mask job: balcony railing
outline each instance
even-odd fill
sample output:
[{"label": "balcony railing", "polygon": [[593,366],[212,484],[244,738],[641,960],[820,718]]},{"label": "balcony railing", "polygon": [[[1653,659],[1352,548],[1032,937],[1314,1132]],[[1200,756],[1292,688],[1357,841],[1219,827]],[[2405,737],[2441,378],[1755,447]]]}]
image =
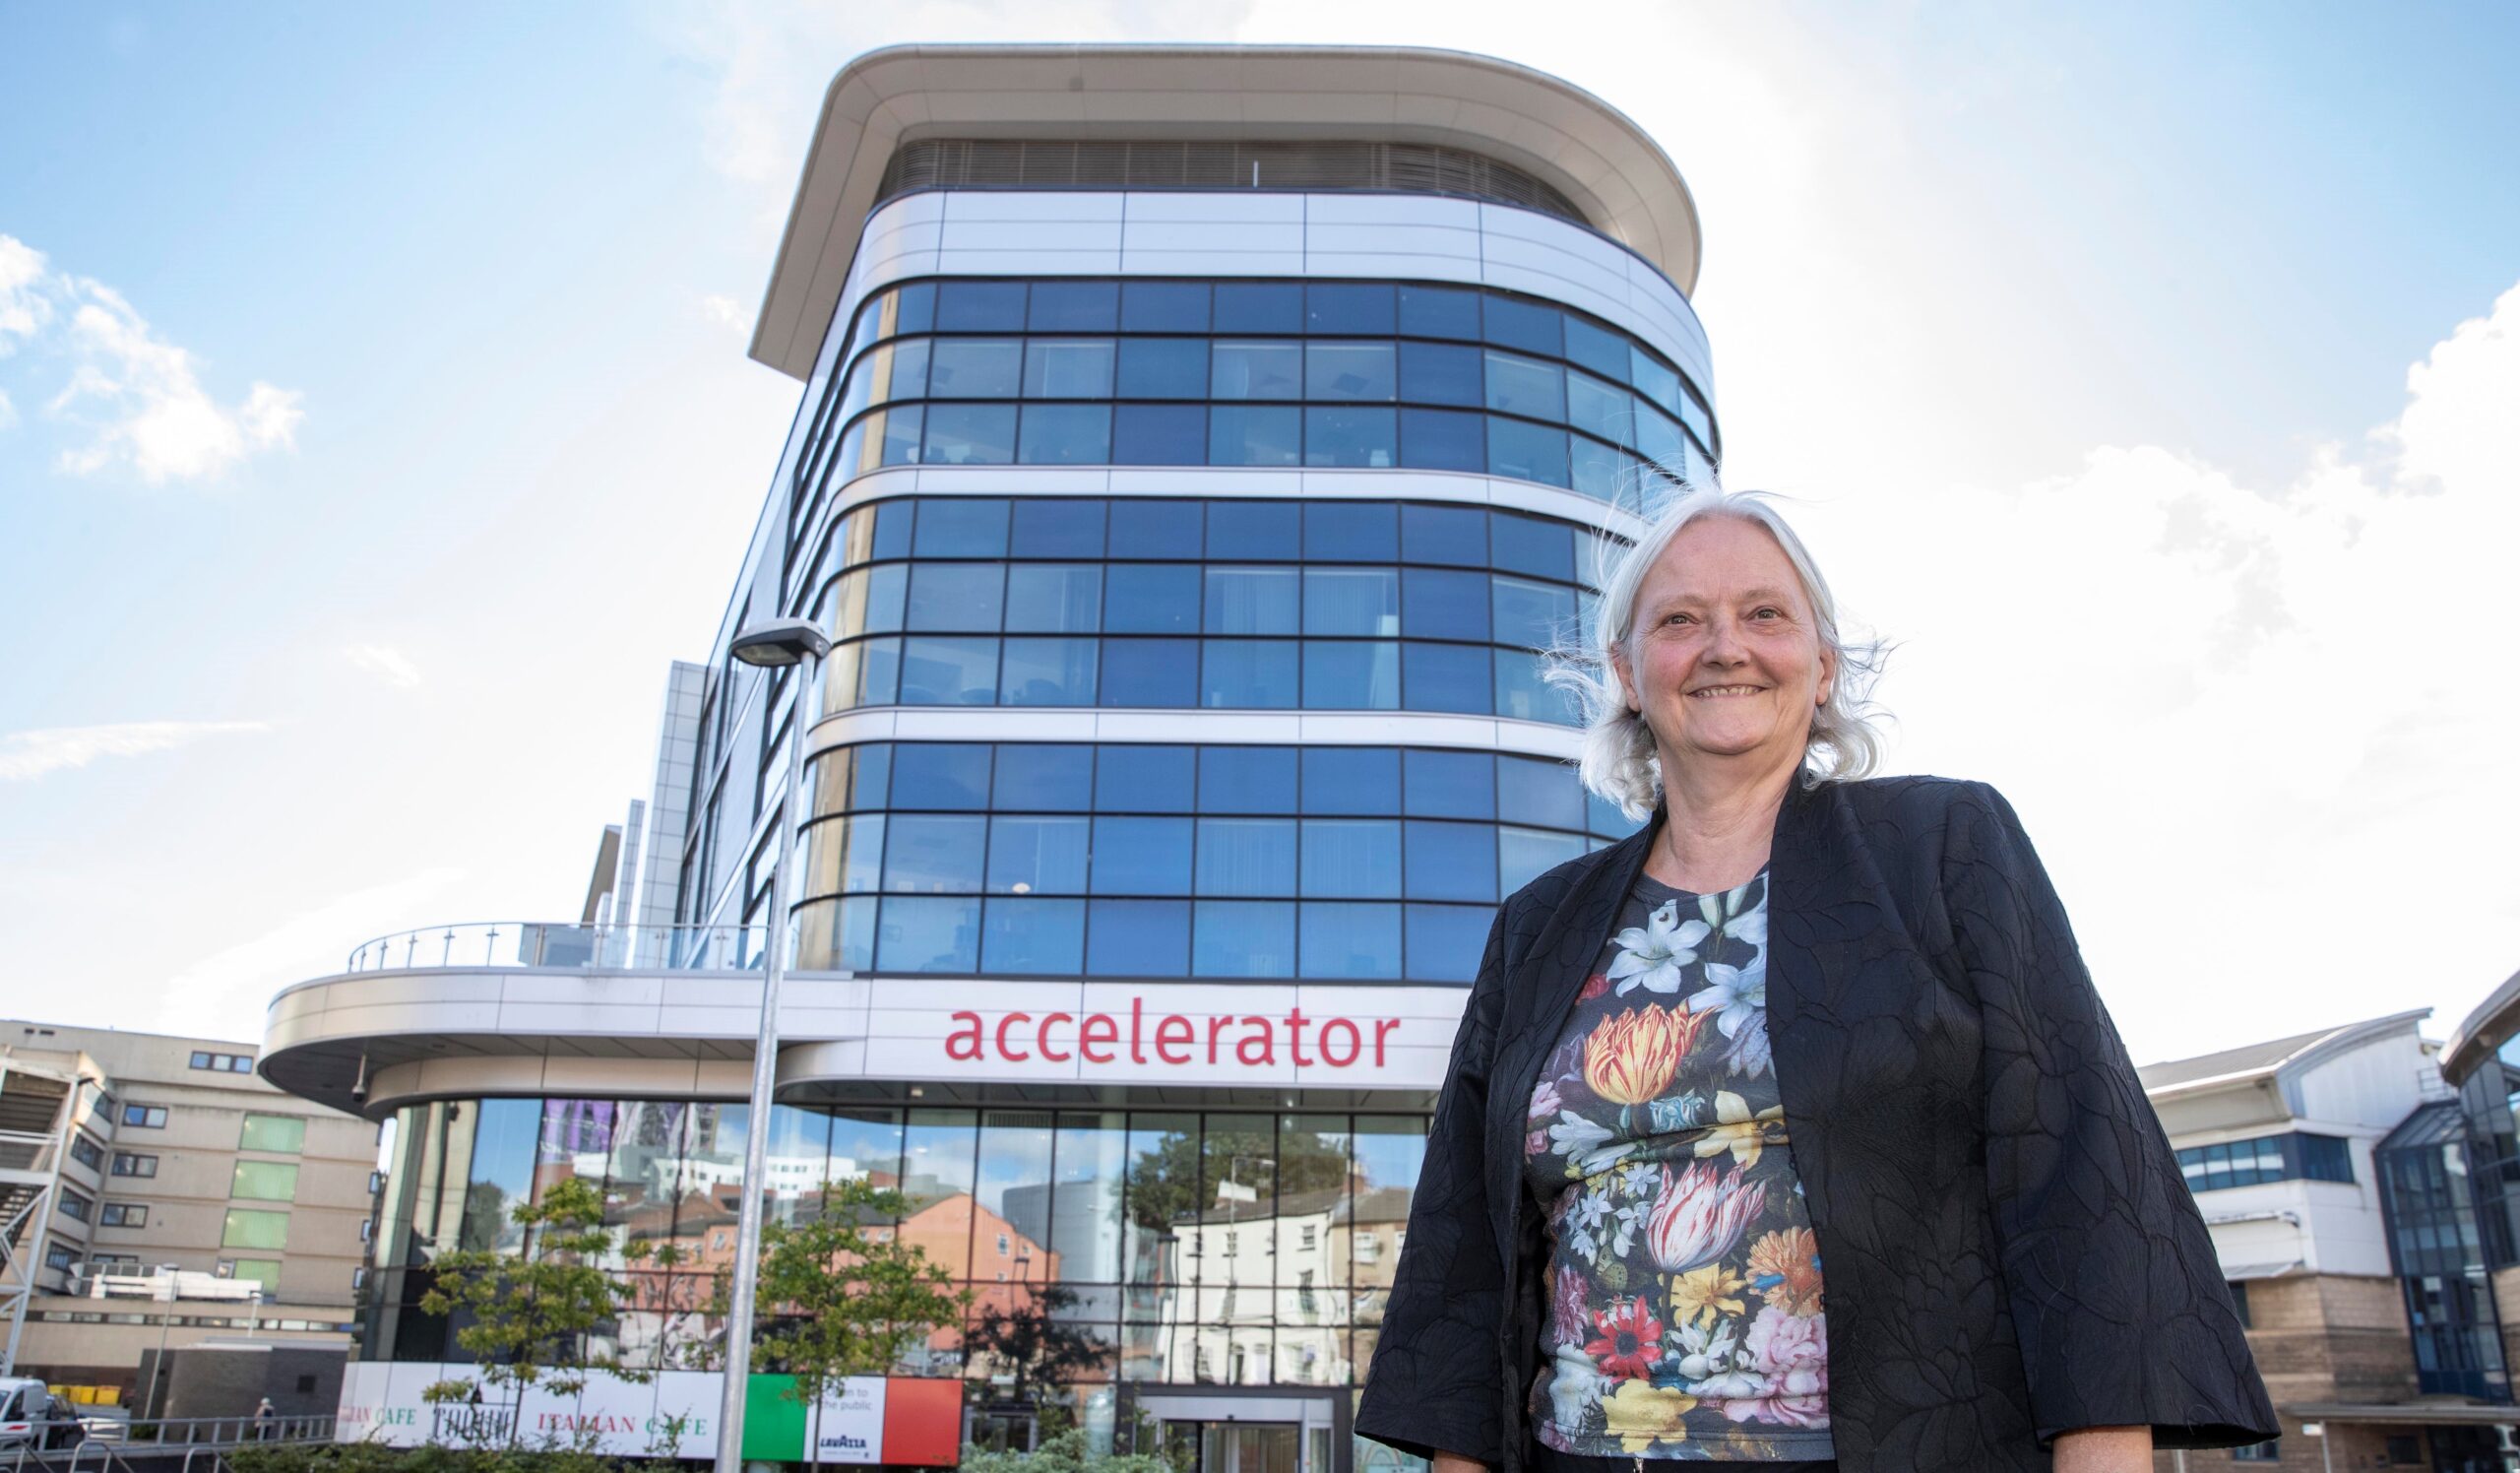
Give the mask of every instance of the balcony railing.
[{"label": "balcony railing", "polygon": [[768,929],[761,926],[691,926],[636,927],[567,923],[489,922],[446,925],[394,933],[368,941],[350,953],[345,970],[352,973],[393,969],[507,967],[536,968],[646,968],[675,970],[753,970],[762,966]]}]

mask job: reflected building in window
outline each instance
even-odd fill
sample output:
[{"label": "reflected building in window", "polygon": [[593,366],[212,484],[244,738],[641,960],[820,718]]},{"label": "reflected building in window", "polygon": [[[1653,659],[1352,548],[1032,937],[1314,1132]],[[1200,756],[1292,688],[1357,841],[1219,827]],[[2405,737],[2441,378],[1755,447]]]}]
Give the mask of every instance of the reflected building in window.
[{"label": "reflected building in window", "polygon": [[[981,47],[886,49],[833,79],[750,347],[802,390],[754,533],[741,556],[720,626],[671,669],[653,782],[607,848],[577,923],[416,931],[378,942],[276,1011],[266,1070],[287,1089],[395,1121],[364,1357],[417,1368],[449,1359],[452,1327],[416,1310],[435,1256],[457,1248],[522,1249],[506,1214],[565,1178],[595,1183],[636,1296],[600,1349],[644,1370],[708,1372],[724,1354],[709,1295],[748,1189],[781,1221],[808,1221],[830,1184],[861,1180],[902,1194],[893,1233],[973,1291],[972,1313],[1037,1315],[1078,1362],[1055,1388],[1100,1441],[1168,1426],[1190,1446],[1253,1396],[1287,1412],[1302,1473],[1355,1467],[1346,1431],[1400,1254],[1434,1093],[1500,897],[1636,826],[1576,780],[1577,721],[1545,659],[1592,618],[1605,562],[1672,495],[1712,482],[1722,450],[1707,341],[1690,303],[1701,249],[1696,208],[1664,148],[1604,100],[1511,62],[1420,48]],[[773,928],[794,934],[773,1118],[747,1119],[754,966]],[[727,654],[738,628],[783,615],[816,620],[833,647],[811,675],[752,670]],[[946,1325],[901,1368],[970,1378],[976,1407],[1004,1401],[1006,1371]],[[785,772],[801,743],[792,872],[774,898]],[[768,1129],[766,1180],[743,1180],[752,1129]]]}]

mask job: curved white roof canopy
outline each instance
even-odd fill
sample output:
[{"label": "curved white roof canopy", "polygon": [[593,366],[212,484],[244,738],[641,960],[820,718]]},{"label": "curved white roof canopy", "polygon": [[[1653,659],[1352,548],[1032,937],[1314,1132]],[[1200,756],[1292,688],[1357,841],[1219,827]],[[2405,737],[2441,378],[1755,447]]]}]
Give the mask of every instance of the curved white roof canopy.
[{"label": "curved white roof canopy", "polygon": [[1701,237],[1693,199],[1675,167],[1649,135],[1606,101],[1547,74],[1486,56],[1418,47],[1085,45],[908,45],[868,51],[839,71],[829,88],[755,329],[750,356],[800,380],[807,379],[887,162],[900,144],[931,138],[1347,140],[1434,144],[1470,150],[1523,170],[1560,191],[1600,229],[1653,263],[1684,292],[1694,291]]}]

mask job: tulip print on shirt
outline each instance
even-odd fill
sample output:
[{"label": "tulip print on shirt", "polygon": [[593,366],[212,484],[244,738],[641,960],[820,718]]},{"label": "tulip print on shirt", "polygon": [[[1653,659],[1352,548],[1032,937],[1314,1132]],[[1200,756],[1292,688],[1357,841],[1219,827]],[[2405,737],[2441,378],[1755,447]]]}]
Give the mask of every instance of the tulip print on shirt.
[{"label": "tulip print on shirt", "polygon": [[1549,1447],[1576,1455],[1723,1461],[1822,1460],[1835,1455],[1827,1416],[1827,1352],[1819,1251],[1796,1176],[1770,1051],[1765,1007],[1766,875],[1725,895],[1693,896],[1642,875],[1532,1095],[1525,1179],[1547,1211],[1551,1294],[1530,1404],[1537,1437]]}]

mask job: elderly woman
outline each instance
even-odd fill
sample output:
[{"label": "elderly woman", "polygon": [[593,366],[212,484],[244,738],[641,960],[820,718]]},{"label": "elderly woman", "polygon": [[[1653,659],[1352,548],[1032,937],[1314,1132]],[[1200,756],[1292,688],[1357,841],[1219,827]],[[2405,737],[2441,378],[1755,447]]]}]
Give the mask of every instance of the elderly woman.
[{"label": "elderly woman", "polygon": [[1606,578],[1592,647],[1568,672],[1591,705],[1583,780],[1648,824],[1633,837],[1545,873],[1504,902],[1465,1008],[1356,1431],[1455,1473],[1644,1468],[1654,1458],[1854,1473],[2150,1470],[2152,1448],[2248,1445],[2278,1433],[2205,1229],[2078,952],[2062,909],[2011,807],[1984,784],[1929,778],[1867,779],[1877,744],[1862,716],[1868,655],[1842,642],[1829,590],[1794,531],[1762,500],[1709,490],[1676,504]]}]

